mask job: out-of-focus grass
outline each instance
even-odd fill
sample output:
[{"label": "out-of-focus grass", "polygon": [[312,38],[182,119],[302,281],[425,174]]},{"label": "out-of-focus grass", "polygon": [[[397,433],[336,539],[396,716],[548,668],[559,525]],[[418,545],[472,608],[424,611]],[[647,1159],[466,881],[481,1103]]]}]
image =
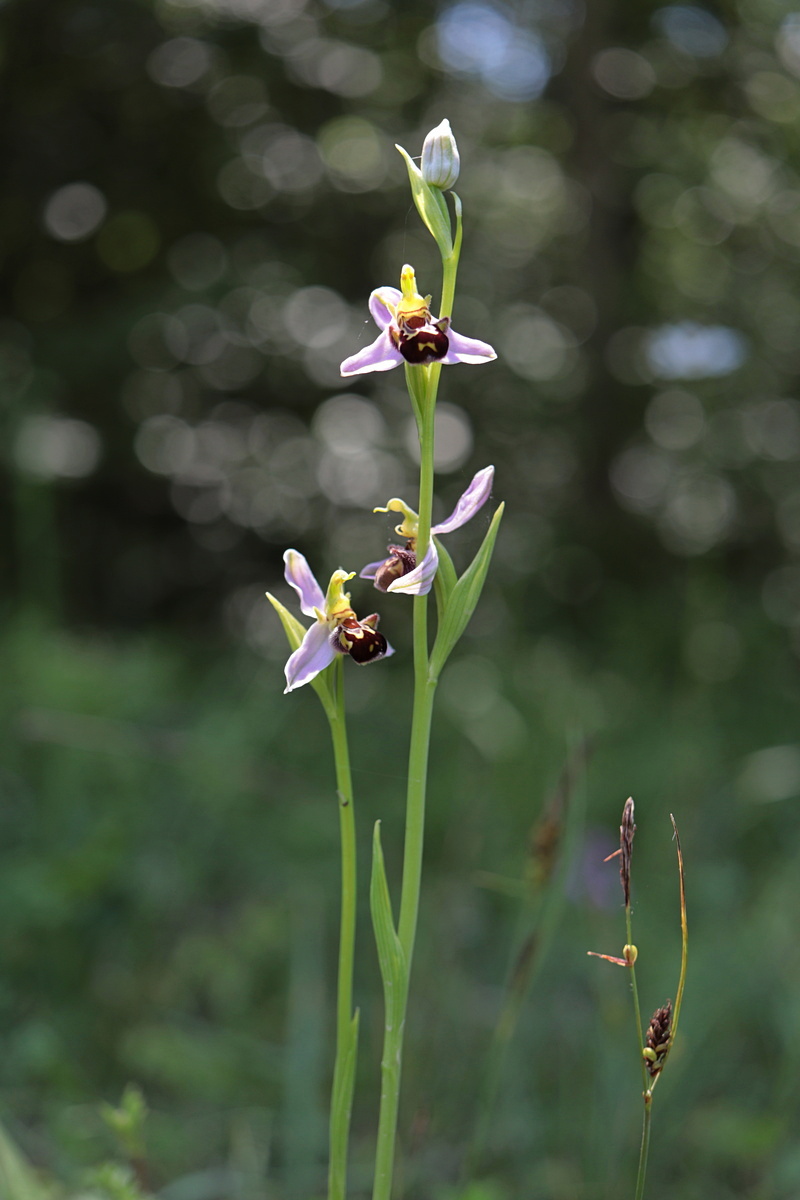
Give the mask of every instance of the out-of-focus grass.
[{"label": "out-of-focus grass", "polygon": [[[436,726],[419,960],[415,969],[402,1119],[405,1194],[419,1200],[614,1200],[631,1190],[638,1134],[639,1082],[625,973],[584,953],[619,953],[625,937],[616,867],[600,861],[613,848],[623,799],[635,795],[634,916],[643,1006],[648,1013],[674,994],[679,958],[677,879],[668,812],[677,816],[686,854],[691,951],[681,1036],[656,1099],[649,1189],[652,1198],[796,1196],[800,1169],[793,1141],[800,1032],[800,973],[795,920],[800,774],[796,721],[797,687],[779,637],[754,618],[739,675],[718,683],[699,682],[665,649],[663,608],[639,606],[606,618],[604,640],[585,647],[578,636],[487,641],[481,619],[443,681]],[[228,647],[75,635],[17,622],[3,638],[0,701],[0,1102],[13,1132],[31,1158],[74,1180],[84,1165],[108,1156],[108,1136],[95,1106],[135,1079],[152,1105],[148,1140],[153,1173],[167,1200],[306,1199],[322,1191],[337,911],[337,825],[327,741],[313,694],[281,695],[280,665]],[[527,835],[577,738],[590,737],[593,753],[581,784],[587,826],[568,873],[563,917],[522,1014],[483,1161],[483,1182],[459,1191],[459,1170],[476,1121],[484,1058],[499,1009],[519,911],[514,882],[525,877]],[[353,1196],[368,1195],[380,1042],[380,991],[365,906],[370,825],[381,816],[391,881],[398,879],[408,665],[398,656],[373,671],[348,673],[361,857],[362,912],[356,998],[363,1015],[354,1133]]]}]

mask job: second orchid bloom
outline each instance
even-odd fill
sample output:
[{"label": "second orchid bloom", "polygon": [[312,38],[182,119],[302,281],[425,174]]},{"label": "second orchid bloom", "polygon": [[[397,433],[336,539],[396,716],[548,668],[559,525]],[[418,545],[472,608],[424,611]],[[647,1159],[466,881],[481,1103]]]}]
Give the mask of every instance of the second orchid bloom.
[{"label": "second orchid bloom", "polygon": [[434,538],[453,531],[468,522],[487,501],[491,493],[494,475],[494,466],[487,466],[476,474],[448,518],[432,527],[429,545],[421,562],[417,563],[416,542],[418,531],[418,514],[398,498],[392,498],[384,508],[375,508],[376,512],[398,512],[403,514],[403,520],[396,528],[396,533],[405,540],[405,546],[393,545],[388,546],[389,558],[366,565],[360,573],[361,578],[372,579],[377,590],[423,596],[430,591],[438,568],[439,558]]}]

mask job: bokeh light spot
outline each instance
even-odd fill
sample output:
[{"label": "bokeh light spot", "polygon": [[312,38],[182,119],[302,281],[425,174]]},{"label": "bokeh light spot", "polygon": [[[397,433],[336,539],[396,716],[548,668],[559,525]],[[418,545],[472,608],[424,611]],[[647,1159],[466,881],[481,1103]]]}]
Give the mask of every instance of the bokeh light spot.
[{"label": "bokeh light spot", "polygon": [[350,315],[348,306],[336,292],[324,287],[314,286],[297,290],[287,302],[284,311],[284,320],[287,331],[298,344],[314,349],[322,349],[339,343],[349,326]]},{"label": "bokeh light spot", "polygon": [[310,86],[318,87],[340,96],[352,98],[368,95],[380,86],[383,76],[380,57],[368,50],[345,42],[318,38],[305,41],[292,56],[290,60],[293,73],[303,82]]},{"label": "bokeh light spot", "polygon": [[501,347],[503,357],[515,372],[523,378],[535,381],[551,380],[562,377],[568,373],[575,361],[575,342],[572,334],[540,310],[526,305],[518,305],[509,309],[502,323]]},{"label": "bokeh light spot", "polygon": [[680,323],[665,325],[651,332],[645,343],[645,350],[648,363],[656,375],[666,379],[699,378],[727,375],[738,369],[746,359],[746,343],[742,334],[728,326],[703,326],[691,321],[685,321]]},{"label": "bokeh light spot", "polygon": [[262,118],[268,109],[266,90],[262,81],[252,76],[244,75],[231,75],[222,80],[211,89],[206,101],[209,112],[213,119],[221,125],[232,128],[243,128]]},{"label": "bokeh light spot", "polygon": [[659,393],[650,401],[645,414],[645,428],[655,443],[663,449],[670,451],[687,449],[698,441],[704,432],[706,425],[704,410],[698,399],[690,393],[676,389]]},{"label": "bokeh light spot", "polygon": [[776,802],[792,798],[800,794],[800,745],[790,744],[773,746],[751,753],[745,760],[737,782],[739,792],[745,799],[762,803]]},{"label": "bokeh light spot", "polygon": [[107,203],[102,193],[94,185],[83,182],[76,182],[60,188],[49,197],[44,210],[44,223],[47,230],[54,238],[66,242],[74,242],[83,240],[91,236],[104,220],[107,210]]},{"label": "bokeh light spot", "polygon": [[501,11],[492,5],[468,0],[448,8],[440,17],[437,24],[437,44],[439,57],[445,68],[454,75],[477,75],[489,90],[502,99],[520,101],[532,99],[540,95],[549,81],[551,70],[549,57],[543,42],[534,31],[520,28]]},{"label": "bokeh light spot", "polygon": [[152,52],[147,60],[147,70],[153,80],[165,87],[178,88],[188,87],[199,81],[211,68],[214,56],[213,47],[197,38],[182,36],[163,43]]},{"label": "bokeh light spot", "polygon": [[674,552],[687,555],[703,554],[723,540],[730,529],[736,513],[736,496],[731,484],[723,477],[706,472],[685,471],[678,474],[671,482],[659,523],[659,530],[667,547]]},{"label": "bokeh light spot", "polygon": [[609,95],[622,100],[635,100],[645,98],[653,89],[656,82],[656,74],[650,62],[640,54],[622,47],[611,47],[598,53],[592,63],[592,72],[596,81]]},{"label": "bokeh light spot", "polygon": [[341,117],[328,122],[320,131],[318,139],[319,149],[335,187],[346,192],[364,192],[380,186],[388,174],[388,156],[384,142],[375,126],[368,121],[358,117]]},{"label": "bokeh light spot", "polygon": [[95,470],[101,456],[101,441],[98,431],[86,422],[76,419],[44,415],[28,416],[22,421],[14,446],[15,461],[21,470],[41,480],[51,480],[59,478],[84,478]]},{"label": "bokeh light spot", "polygon": [[360,451],[367,448],[380,445],[385,439],[387,434],[386,423],[376,406],[368,400],[351,393],[345,393],[332,397],[323,403],[316,412],[312,426],[313,432],[327,446],[337,452],[346,453],[354,449]]},{"label": "bokeh light spot", "polygon": [[710,58],[722,54],[728,43],[728,35],[722,23],[713,15],[705,9],[691,5],[672,5],[658,10],[653,17],[653,23],[669,40],[678,49],[688,55],[699,58]]},{"label": "bokeh light spot", "polygon": [[[469,458],[473,447],[473,435],[468,416],[463,409],[445,402],[438,402],[435,417],[434,463],[441,472],[457,471]],[[419,445],[415,420],[410,419],[406,425],[405,440],[407,450],[413,461],[419,462]]]}]

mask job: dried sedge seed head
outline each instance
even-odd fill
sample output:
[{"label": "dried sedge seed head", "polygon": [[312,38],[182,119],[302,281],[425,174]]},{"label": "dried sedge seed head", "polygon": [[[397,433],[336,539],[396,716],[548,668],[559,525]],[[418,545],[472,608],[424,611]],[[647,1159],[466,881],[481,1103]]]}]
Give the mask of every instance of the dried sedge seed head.
[{"label": "dried sedge seed head", "polygon": [[636,826],[634,822],[634,804],[633,799],[629,797],[624,806],[620,828],[620,878],[623,890],[626,909],[630,906],[630,882],[632,847]]},{"label": "dried sedge seed head", "polygon": [[652,1078],[660,1074],[671,1040],[672,1003],[669,999],[664,1006],[656,1010],[651,1019],[647,1032],[645,1042],[645,1060],[648,1072]]},{"label": "dried sedge seed head", "polygon": [[558,815],[551,813],[542,817],[531,830],[529,848],[528,871],[530,882],[536,887],[543,887],[550,879],[554,870],[563,830],[561,821]]}]

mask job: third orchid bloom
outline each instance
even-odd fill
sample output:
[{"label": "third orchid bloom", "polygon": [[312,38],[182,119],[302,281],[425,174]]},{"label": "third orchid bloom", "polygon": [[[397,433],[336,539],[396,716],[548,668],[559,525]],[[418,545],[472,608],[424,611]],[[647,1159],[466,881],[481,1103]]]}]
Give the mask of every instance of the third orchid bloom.
[{"label": "third orchid bloom", "polygon": [[388,286],[373,290],[369,300],[370,311],[381,332],[378,338],[369,346],[348,358],[341,365],[341,374],[346,377],[365,373],[386,371],[402,364],[422,365],[437,362],[447,365],[458,363],[478,364],[496,359],[496,353],[488,343],[457,334],[451,329],[449,317],[434,318],[430,308],[431,296],[424,297],[418,293],[414,269],[406,264],[401,273],[401,290]]},{"label": "third orchid bloom", "polygon": [[[323,592],[303,555],[294,549],[288,549],[284,555],[286,581],[299,596],[302,613],[316,620],[307,630],[300,645],[290,656],[285,668],[286,684],[285,692],[289,692],[311,681],[340,654],[347,654],[361,666],[395,653],[377,628],[379,619],[375,613],[359,621],[351,606],[349,593],[344,591],[344,586],[354,574],[338,569],[331,577],[327,592]],[[278,611],[282,608],[272,595],[266,594]]]},{"label": "third orchid bloom", "polygon": [[377,590],[415,595],[426,595],[431,589],[438,567],[439,557],[433,538],[453,531],[466,523],[479,511],[491,494],[495,467],[487,466],[476,474],[448,518],[432,527],[429,546],[421,562],[417,563],[416,544],[418,529],[418,514],[398,498],[390,499],[385,507],[375,509],[376,512],[398,512],[403,514],[403,520],[396,528],[396,533],[405,540],[405,546],[393,545],[388,546],[389,558],[366,565],[360,572],[361,578],[372,579]]}]

